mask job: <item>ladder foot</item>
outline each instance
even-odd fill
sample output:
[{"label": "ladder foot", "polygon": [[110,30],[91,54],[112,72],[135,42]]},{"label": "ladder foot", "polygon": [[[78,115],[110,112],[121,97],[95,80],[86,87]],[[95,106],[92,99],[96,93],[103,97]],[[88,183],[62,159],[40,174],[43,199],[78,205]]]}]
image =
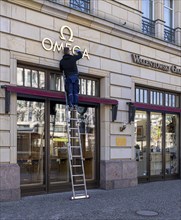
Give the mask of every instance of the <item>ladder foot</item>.
[{"label": "ladder foot", "polygon": [[73,195],[71,198],[71,200],[83,199],[87,199],[91,197],[88,195],[78,195],[74,197]]}]

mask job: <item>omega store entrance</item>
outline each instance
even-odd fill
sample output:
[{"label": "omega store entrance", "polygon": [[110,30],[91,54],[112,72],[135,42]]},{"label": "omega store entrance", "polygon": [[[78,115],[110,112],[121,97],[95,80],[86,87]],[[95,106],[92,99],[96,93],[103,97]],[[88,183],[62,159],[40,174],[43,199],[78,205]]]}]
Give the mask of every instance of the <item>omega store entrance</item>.
[{"label": "omega store entrance", "polygon": [[[60,191],[71,190],[71,187],[67,146],[68,140],[66,126],[65,109],[65,105],[56,101],[45,99],[47,100],[24,99],[18,98],[17,103],[17,160],[20,167],[20,172],[22,195],[45,192],[46,193],[53,191]],[[78,116],[80,120],[80,128],[85,170],[85,174],[88,187],[96,187],[98,182],[98,174],[96,172],[98,165],[98,133],[100,132],[95,129],[99,126],[96,126],[98,114],[98,106],[79,106],[78,112]]]}]

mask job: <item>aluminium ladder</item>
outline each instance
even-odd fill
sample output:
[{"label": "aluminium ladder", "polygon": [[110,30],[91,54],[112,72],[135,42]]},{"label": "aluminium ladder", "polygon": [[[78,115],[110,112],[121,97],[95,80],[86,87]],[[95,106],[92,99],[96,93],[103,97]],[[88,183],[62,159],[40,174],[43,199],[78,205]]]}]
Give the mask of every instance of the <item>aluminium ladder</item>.
[{"label": "aluminium ladder", "polygon": [[69,109],[66,90],[65,92],[66,100],[66,110],[65,108],[66,114],[67,133],[68,135],[68,150],[69,164],[70,172],[72,187],[72,195],[71,200],[78,199],[89,198],[89,194],[88,196],[87,191],[85,176],[83,157],[81,141],[79,123],[79,121],[77,109]]}]

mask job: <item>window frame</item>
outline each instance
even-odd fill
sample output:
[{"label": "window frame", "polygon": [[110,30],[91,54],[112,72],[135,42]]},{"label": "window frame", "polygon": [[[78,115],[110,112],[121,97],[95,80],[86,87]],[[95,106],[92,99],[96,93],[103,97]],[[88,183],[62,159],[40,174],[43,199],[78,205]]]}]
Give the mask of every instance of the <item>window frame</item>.
[{"label": "window frame", "polygon": [[164,0],[164,19],[165,23],[166,23],[165,18],[165,9],[166,9],[170,10],[168,11],[171,12],[171,17],[169,17],[169,22],[171,25],[166,24],[166,25],[165,26],[172,28],[174,28],[174,1],[172,0],[168,0],[171,2],[171,6],[173,7],[168,7],[165,3],[166,0]]},{"label": "window frame", "polygon": [[[137,103],[148,104],[156,106],[160,106],[174,108],[180,108],[181,105],[180,96],[178,93],[171,92],[166,90],[161,90],[153,88],[147,88],[140,86],[135,86],[135,102]],[[144,101],[144,95],[142,99],[140,98],[142,97],[137,97],[138,93],[140,96],[140,90],[147,91],[147,102],[141,102],[140,99],[142,100],[143,99]],[[156,99],[152,98],[152,94],[155,95]],[[159,94],[159,96],[159,103],[157,99]],[[160,98],[162,95],[162,101],[160,101],[161,100]],[[173,100],[173,96],[174,98],[174,103]],[[167,103],[167,99],[168,101],[168,106]],[[167,97],[168,94],[168,99]],[[170,99],[171,96],[171,101]],[[163,104],[160,104],[161,103]]]},{"label": "window frame", "polygon": [[[143,17],[147,18],[148,19],[153,21],[154,19],[154,0],[148,0],[149,10],[149,17],[145,15],[144,11],[143,10],[143,1],[144,3],[147,1],[143,0],[142,1],[142,9]],[[151,9],[150,7],[151,4]]]},{"label": "window frame", "polygon": [[[34,66],[22,64],[18,64],[17,67],[17,71],[19,67],[23,69],[23,85],[18,85],[18,78],[17,81],[17,86],[20,87],[30,88],[36,90],[43,90],[57,92],[63,92],[65,91],[63,87],[62,88],[62,83],[63,75],[58,71],[57,70],[45,69]],[[79,94],[81,95],[95,97],[100,97],[100,80],[97,78],[89,77],[82,75],[79,76],[79,81],[81,82],[82,79],[86,80],[86,93],[84,94],[81,93],[81,83],[78,84],[80,84],[80,90]],[[32,76],[31,79],[30,86],[25,86],[25,82],[24,71],[26,69],[31,70],[31,72],[32,74],[32,71],[43,72],[45,73],[45,77],[44,88],[42,89],[38,87],[32,87]],[[53,75],[54,73],[54,77],[59,76],[60,76],[60,90],[52,89],[51,88],[50,76]],[[92,81],[90,82],[95,82],[95,95],[94,95],[92,90],[91,95],[88,95],[87,85],[87,81],[90,80]],[[38,83],[40,83],[40,81],[38,78]],[[56,83],[56,79],[55,82]],[[56,88],[56,84],[55,85]],[[17,73],[18,75],[18,72]],[[91,86],[92,88],[92,85]]]}]

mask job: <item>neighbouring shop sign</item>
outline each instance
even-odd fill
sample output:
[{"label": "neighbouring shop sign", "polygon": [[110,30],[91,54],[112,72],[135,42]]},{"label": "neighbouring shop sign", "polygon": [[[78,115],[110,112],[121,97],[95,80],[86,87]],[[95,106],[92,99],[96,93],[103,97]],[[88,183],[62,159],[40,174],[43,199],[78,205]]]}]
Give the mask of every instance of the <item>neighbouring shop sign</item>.
[{"label": "neighbouring shop sign", "polygon": [[[74,42],[73,36],[73,32],[71,28],[68,26],[62,26],[60,29],[60,34],[59,39],[60,37],[61,41],[55,41],[50,38],[47,37],[42,40],[42,47],[47,51],[59,52],[63,50],[64,47],[69,47],[73,54],[75,54],[75,51],[78,49],[82,51],[83,51],[83,59],[85,56],[88,60],[90,59],[89,54],[86,48],[82,48],[78,45],[72,45],[72,42]],[[69,33],[68,40],[65,36],[65,30],[68,30]]]},{"label": "neighbouring shop sign", "polygon": [[181,67],[179,67],[175,65],[170,66],[165,64],[163,64],[153,61],[145,59],[140,57],[140,55],[136,54],[132,54],[132,58],[133,62],[141,65],[156,69],[161,70],[166,72],[171,71],[173,73],[181,74]]}]

